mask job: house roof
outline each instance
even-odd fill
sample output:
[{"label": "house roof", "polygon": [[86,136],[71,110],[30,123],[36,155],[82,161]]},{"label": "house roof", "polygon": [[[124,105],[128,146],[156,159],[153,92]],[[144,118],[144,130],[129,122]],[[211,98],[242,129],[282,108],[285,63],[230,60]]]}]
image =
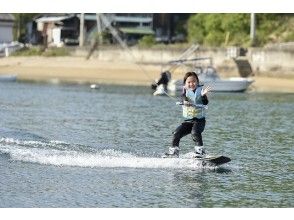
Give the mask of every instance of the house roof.
[{"label": "house roof", "polygon": [[15,16],[14,18],[13,14],[4,13],[0,13],[0,21],[7,21],[14,22],[15,20]]},{"label": "house roof", "polygon": [[153,35],[154,33],[154,32],[151,28],[139,27],[120,27],[119,30],[124,33],[131,34],[138,34]]},{"label": "house roof", "polygon": [[[138,16],[140,15],[134,16],[127,16],[111,14],[109,15],[107,15],[107,16],[110,21],[121,22],[139,23],[151,23],[153,20],[152,16],[147,16],[149,17],[143,16]],[[95,14],[84,14],[84,18],[85,20],[89,20],[96,21],[97,19],[97,15]],[[80,14],[77,14],[77,17],[80,18]]]},{"label": "house roof", "polygon": [[75,16],[73,15],[69,15],[65,16],[49,16],[41,17],[34,20],[37,22],[55,22],[64,20]]},{"label": "house roof", "polygon": [[152,17],[142,17],[138,16],[134,17],[126,16],[117,16],[117,14],[114,18],[115,21],[118,22],[132,22],[137,23],[137,22],[141,23],[145,22],[143,23],[150,23],[154,20],[153,19]]}]

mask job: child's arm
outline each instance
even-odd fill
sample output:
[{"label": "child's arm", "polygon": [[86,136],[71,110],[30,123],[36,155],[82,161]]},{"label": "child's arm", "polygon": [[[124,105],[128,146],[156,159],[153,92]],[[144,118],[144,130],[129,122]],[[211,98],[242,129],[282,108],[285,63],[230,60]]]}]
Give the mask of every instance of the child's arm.
[{"label": "child's arm", "polygon": [[206,95],[202,96],[202,102],[205,106],[206,105],[209,103],[208,99]]},{"label": "child's arm", "polygon": [[188,101],[187,97],[186,96],[186,90],[183,86],[183,90],[181,96],[181,102],[185,103],[184,102],[184,101]]},{"label": "child's arm", "polygon": [[202,101],[204,105],[207,105],[208,103],[209,102],[206,94],[211,91],[211,87],[209,86],[205,87],[207,88],[202,88],[201,93]]}]

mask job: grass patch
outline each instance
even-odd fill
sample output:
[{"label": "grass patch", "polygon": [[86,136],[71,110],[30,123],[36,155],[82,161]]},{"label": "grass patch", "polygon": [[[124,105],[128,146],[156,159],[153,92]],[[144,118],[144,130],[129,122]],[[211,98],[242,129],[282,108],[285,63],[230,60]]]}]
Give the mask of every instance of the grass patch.
[{"label": "grass patch", "polygon": [[42,47],[25,47],[11,54],[11,56],[39,56],[52,57],[65,56],[69,56],[70,54],[69,50],[66,48],[48,48],[44,51]]},{"label": "grass patch", "polygon": [[42,54],[42,56],[50,57],[65,56],[69,56],[70,54],[67,48],[61,47],[63,48],[49,48],[45,50]]},{"label": "grass patch", "polygon": [[42,55],[42,51],[40,47],[33,47],[31,48],[25,47],[21,49],[12,53],[11,56],[38,56]]}]

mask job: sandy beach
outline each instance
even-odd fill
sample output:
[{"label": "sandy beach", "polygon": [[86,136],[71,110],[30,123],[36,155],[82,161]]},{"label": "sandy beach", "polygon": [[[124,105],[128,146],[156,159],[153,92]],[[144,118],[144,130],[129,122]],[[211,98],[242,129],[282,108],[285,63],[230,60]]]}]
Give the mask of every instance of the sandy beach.
[{"label": "sandy beach", "polygon": [[[17,75],[17,79],[21,81],[34,81],[58,83],[87,83],[110,84],[133,85],[144,85],[148,86],[157,78],[162,69],[161,65],[143,64],[137,64],[129,62],[119,62],[101,61],[97,59],[93,59],[87,60],[82,57],[9,57],[0,59],[0,75],[13,74]],[[294,93],[294,78],[289,78],[258,76],[253,76],[254,82],[249,89],[250,91],[265,92],[283,92]],[[184,73],[179,72],[172,75],[173,79],[181,79]]]}]

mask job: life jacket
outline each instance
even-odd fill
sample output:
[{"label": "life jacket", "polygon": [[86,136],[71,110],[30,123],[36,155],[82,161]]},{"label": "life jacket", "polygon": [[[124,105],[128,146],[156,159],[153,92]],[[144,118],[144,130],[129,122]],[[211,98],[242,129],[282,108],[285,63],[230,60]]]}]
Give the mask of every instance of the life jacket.
[{"label": "life jacket", "polygon": [[[196,118],[200,119],[205,117],[206,116],[205,109],[200,107],[192,106],[186,106],[184,105],[182,106],[183,110],[183,117],[186,119],[191,119]],[[185,91],[185,95],[187,99],[187,101],[194,105],[203,105],[201,94],[202,86],[197,86],[197,87],[194,93],[192,90],[187,90]]]}]

